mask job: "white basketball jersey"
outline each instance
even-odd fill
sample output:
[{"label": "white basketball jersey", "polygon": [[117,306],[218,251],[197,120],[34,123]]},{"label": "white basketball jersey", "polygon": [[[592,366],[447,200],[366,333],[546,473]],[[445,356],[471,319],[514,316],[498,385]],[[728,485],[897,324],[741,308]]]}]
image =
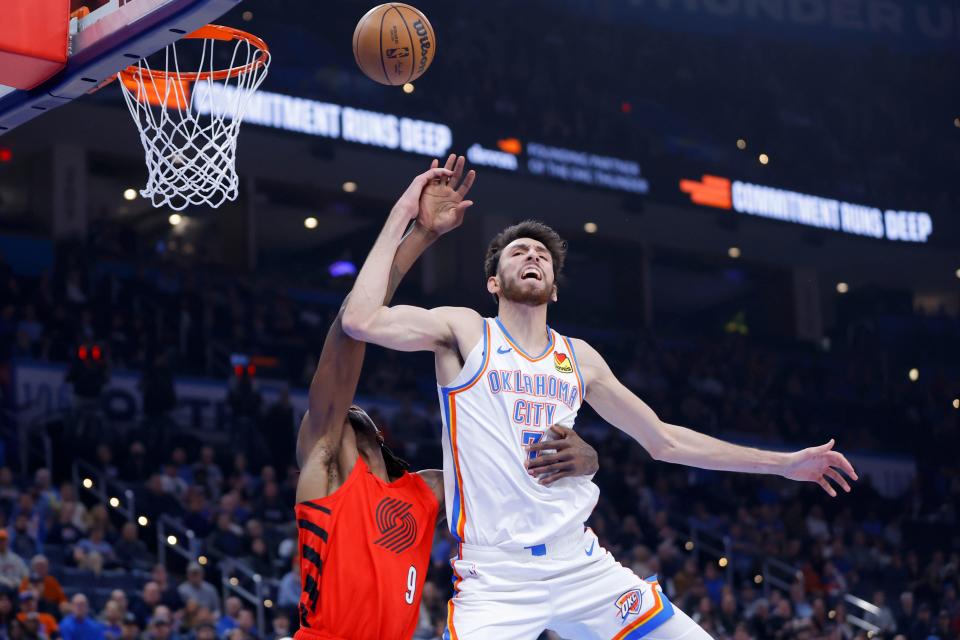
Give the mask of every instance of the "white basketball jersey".
[{"label": "white basketball jersey", "polygon": [[449,386],[438,387],[443,421],[444,473],[447,517],[452,534],[462,543],[516,549],[534,546],[582,527],[598,501],[599,490],[588,477],[565,478],[549,486],[542,486],[527,471],[523,462],[530,456],[522,447],[552,436],[547,431],[552,424],[572,428],[584,395],[583,383],[570,340],[549,329],[550,342],[543,354],[525,354],[497,319],[484,319],[483,338],[469,354],[461,372]]}]

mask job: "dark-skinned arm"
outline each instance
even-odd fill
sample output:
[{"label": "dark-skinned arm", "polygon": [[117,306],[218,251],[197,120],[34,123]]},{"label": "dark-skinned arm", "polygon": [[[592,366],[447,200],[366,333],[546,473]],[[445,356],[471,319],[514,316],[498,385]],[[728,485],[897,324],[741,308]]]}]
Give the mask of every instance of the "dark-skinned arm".
[{"label": "dark-skinned arm", "polygon": [[[298,435],[297,448],[297,461],[300,468],[315,449],[327,460],[331,460],[338,450],[347,411],[354,399],[364,358],[366,343],[352,339],[343,331],[342,318],[347,301],[345,300],[327,334],[309,390],[309,414],[302,424]],[[416,223],[397,249],[391,268],[384,304],[388,304],[402,279],[420,256],[437,238],[438,234]]]}]

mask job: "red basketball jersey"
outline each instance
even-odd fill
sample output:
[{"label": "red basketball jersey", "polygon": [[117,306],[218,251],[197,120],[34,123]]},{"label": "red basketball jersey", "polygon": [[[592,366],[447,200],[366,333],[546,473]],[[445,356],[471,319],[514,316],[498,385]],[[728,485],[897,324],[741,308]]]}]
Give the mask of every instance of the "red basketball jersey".
[{"label": "red basketball jersey", "polygon": [[321,499],[298,503],[295,509],[299,530],[302,590],[299,608],[301,628],[296,635],[297,640],[405,640],[412,637],[418,620],[421,591],[427,572],[439,503],[434,494],[420,476],[408,472],[392,483],[386,483],[371,473],[361,456],[344,484],[331,495]]}]

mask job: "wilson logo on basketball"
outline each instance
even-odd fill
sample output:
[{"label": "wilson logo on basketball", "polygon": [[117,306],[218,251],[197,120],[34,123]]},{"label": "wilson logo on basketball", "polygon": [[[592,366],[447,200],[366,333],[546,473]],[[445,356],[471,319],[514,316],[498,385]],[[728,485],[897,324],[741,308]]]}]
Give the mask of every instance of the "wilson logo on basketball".
[{"label": "wilson logo on basketball", "polygon": [[382,535],[374,543],[398,554],[399,554],[411,547],[417,538],[417,523],[410,511],[414,505],[391,498],[384,498],[376,508],[375,519],[378,529]]},{"label": "wilson logo on basketball", "polygon": [[410,55],[410,51],[408,47],[404,47],[400,48],[391,48],[386,50],[386,57],[392,59],[401,58],[405,58]]},{"label": "wilson logo on basketball", "polygon": [[554,356],[554,364],[557,371],[561,373],[573,373],[573,366],[569,357],[565,354],[556,352]]},{"label": "wilson logo on basketball", "polygon": [[624,593],[617,599],[615,604],[618,610],[621,621],[626,620],[629,616],[639,614],[641,610],[642,598],[642,594],[639,590],[635,589]]},{"label": "wilson logo on basketball", "polygon": [[413,24],[415,30],[418,37],[421,50],[421,56],[417,71],[418,74],[423,73],[425,71],[428,60],[428,51],[431,46],[430,37],[427,28],[421,20],[415,20]]}]

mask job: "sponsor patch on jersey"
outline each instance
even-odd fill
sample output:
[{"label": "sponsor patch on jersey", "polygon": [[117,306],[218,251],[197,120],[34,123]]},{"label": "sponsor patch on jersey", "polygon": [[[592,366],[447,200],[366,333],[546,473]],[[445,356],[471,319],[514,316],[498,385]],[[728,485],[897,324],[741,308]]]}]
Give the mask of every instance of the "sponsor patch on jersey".
[{"label": "sponsor patch on jersey", "polygon": [[571,360],[565,353],[555,352],[554,357],[554,364],[557,371],[561,373],[573,373],[573,365]]},{"label": "sponsor patch on jersey", "polygon": [[642,592],[638,589],[634,589],[624,593],[616,599],[615,605],[617,608],[621,621],[625,621],[630,616],[639,614],[641,610],[642,600]]}]

